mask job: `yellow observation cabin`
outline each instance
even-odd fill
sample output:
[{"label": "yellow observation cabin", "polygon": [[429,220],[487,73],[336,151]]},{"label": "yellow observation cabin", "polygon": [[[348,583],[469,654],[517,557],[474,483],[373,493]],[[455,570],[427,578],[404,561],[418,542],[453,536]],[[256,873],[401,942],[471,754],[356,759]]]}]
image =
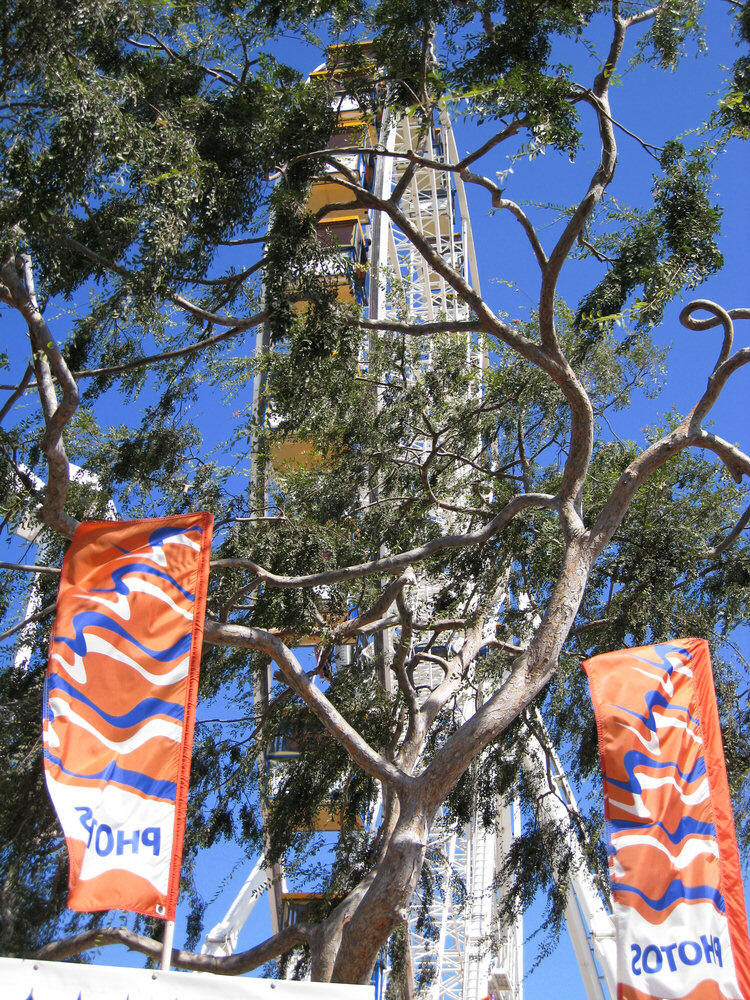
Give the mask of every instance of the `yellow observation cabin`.
[{"label": "yellow observation cabin", "polygon": [[282,897],[282,906],[281,929],[294,924],[308,920],[314,906],[325,898],[323,893],[311,892],[283,892]]},{"label": "yellow observation cabin", "polygon": [[[320,243],[335,252],[321,267],[322,276],[331,283],[340,302],[367,308],[369,301],[369,272],[368,261],[371,242],[371,220],[369,211],[355,201],[351,193],[341,182],[343,175],[334,165],[326,165],[324,174],[313,183],[307,200],[307,209],[318,217],[317,236]],[[371,151],[378,141],[378,121],[365,117],[361,108],[337,86],[336,91],[337,124],[328,146],[346,169],[354,173],[368,190],[372,189],[375,176],[375,157]],[[284,441],[270,443],[269,456],[272,468],[281,473],[322,468],[326,461],[308,440],[291,438]],[[311,74],[311,80],[332,78],[337,81],[346,71],[335,64],[336,52],[351,46],[330,46],[329,61],[333,55],[333,69],[326,63]],[[301,300],[294,304],[295,311],[303,314],[308,304]],[[371,43],[363,42],[358,44],[367,59]]]},{"label": "yellow observation cabin", "polygon": [[[300,758],[300,738],[292,733],[280,733],[271,740],[265,752],[267,771],[267,791],[266,798],[270,805],[273,800],[276,788],[282,778],[284,765]],[[330,797],[321,803],[313,816],[311,826],[297,826],[298,830],[307,829],[322,833],[341,832],[343,825],[343,800],[339,789],[332,789]],[[357,815],[353,825],[355,829],[364,829],[364,819]]]}]

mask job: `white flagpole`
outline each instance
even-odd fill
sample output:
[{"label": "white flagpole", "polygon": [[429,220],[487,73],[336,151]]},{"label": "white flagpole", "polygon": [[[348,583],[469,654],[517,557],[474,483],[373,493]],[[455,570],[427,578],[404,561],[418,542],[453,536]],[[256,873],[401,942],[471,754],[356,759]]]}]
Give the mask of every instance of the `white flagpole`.
[{"label": "white flagpole", "polygon": [[164,971],[169,971],[171,964],[171,958],[173,945],[174,931],[175,926],[174,921],[165,921],[163,942],[161,968]]}]

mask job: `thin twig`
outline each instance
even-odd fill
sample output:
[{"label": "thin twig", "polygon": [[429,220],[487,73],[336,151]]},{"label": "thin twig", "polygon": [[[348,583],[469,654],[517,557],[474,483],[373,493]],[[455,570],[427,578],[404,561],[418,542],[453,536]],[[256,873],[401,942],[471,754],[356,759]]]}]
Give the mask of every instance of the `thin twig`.
[{"label": "thin twig", "polygon": [[11,395],[5,403],[0,411],[0,423],[12,408],[15,403],[26,390],[30,386],[31,378],[33,374],[33,365],[28,365],[21,382],[15,388]]},{"label": "thin twig", "polygon": [[[255,317],[242,318],[229,315],[220,315],[205,309],[175,292],[167,291],[164,298],[196,318],[219,326],[234,327],[241,331],[257,324]],[[68,235],[64,234],[57,237],[59,240],[97,265],[116,274],[129,282],[135,281],[137,276],[123,266],[111,261],[87,247]]]}]

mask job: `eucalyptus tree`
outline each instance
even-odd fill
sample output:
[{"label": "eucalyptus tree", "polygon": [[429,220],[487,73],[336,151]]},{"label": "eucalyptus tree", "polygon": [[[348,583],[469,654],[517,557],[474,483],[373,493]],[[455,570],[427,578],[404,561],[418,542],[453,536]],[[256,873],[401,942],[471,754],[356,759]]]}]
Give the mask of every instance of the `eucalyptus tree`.
[{"label": "eucalyptus tree", "polygon": [[[221,717],[198,728],[183,886],[193,905],[188,936],[197,941],[203,904],[196,872],[201,850],[224,839],[302,863],[311,835],[302,828],[335,786],[345,788],[345,822],[318,911],[260,945],[225,960],[176,951],[177,967],[240,973],[300,952],[317,980],[363,983],[389,939],[397,956],[406,907],[414,894],[431,892],[427,832],[439,808],[461,818],[478,808],[490,824],[495,800],[520,786],[521,716],[530,705],[545,702],[556,738],[572,742],[579,774],[595,768],[595,736],[577,663],[597,651],[684,633],[708,635],[722,652],[747,614],[748,555],[743,485],[750,457],[708,426],[713,405],[750,354],[733,346],[734,324],[750,311],[696,298],[678,314],[685,328],[718,333],[717,360],[687,414],[671,413],[639,443],[612,435],[609,416],[658,384],[665,359],[650,334],[678,311],[673,301],[721,269],[720,215],[710,192],[717,153],[750,129],[747,56],[741,55],[708,123],[697,122],[683,144],[665,129],[656,147],[620,121],[628,106],[628,70],[651,64],[670,71],[692,46],[712,52],[698,0],[659,0],[652,8],[624,0],[408,2],[154,4],[99,1],[10,4],[2,29],[1,275],[11,380],[1,412],[5,530],[41,523],[39,566],[3,563],[7,632],[35,648],[27,667],[9,660],[2,674],[2,934],[4,951],[64,958],[115,941],[152,956],[160,950],[153,925],[106,929],[98,916],[64,915],[63,843],[44,797],[37,721],[50,609],[62,553],[78,522],[113,500],[122,518],[208,508],[217,519],[201,685]],[[339,301],[321,275],[326,254],[306,199],[310,185],[333,168],[353,205],[388,216],[469,311],[469,321],[374,320]],[[520,321],[512,294],[494,308],[404,215],[400,201],[416,169],[447,169],[426,155],[425,135],[441,107],[462,118],[473,151],[446,164],[474,192],[474,211],[491,211],[497,241],[517,225],[535,265],[533,318]],[[414,115],[423,125],[391,195],[374,194],[328,146],[336,124],[335,79],[342,79],[369,115]],[[507,159],[531,183],[543,152],[575,164],[581,193],[547,229],[541,205],[512,200]],[[718,655],[726,745],[737,802],[744,802],[747,760],[741,675]],[[267,835],[258,828],[257,759],[280,729],[298,735],[302,752],[272,804]],[[538,858],[550,848],[533,822],[509,858],[509,907],[550,882]],[[311,66],[323,44],[371,39],[368,59],[356,44],[337,47],[338,75],[311,79],[281,58],[290,36],[306,44]],[[609,196],[619,159],[653,179],[645,204],[627,209]],[[267,493],[253,474],[280,443],[303,440],[316,460],[274,472]],[[331,649],[347,638],[389,632],[377,658],[335,661]],[[273,699],[262,717],[251,708],[252,677],[274,662]],[[489,358],[478,396],[460,337],[468,328]],[[251,410],[249,384],[259,370],[272,388],[273,421]],[[560,276],[578,268],[590,283],[576,306],[559,300]],[[741,45],[750,39],[750,6],[729,2],[725,22]],[[355,816],[380,788],[385,806],[378,831],[362,831]],[[442,668],[442,681],[427,693],[414,688],[414,666],[427,657]],[[311,631],[320,638],[316,667],[307,670],[293,650]],[[459,719],[453,707],[467,684],[482,692],[474,715]],[[19,622],[31,571],[37,576],[42,608]],[[560,61],[574,47],[596,55],[593,72]],[[491,247],[479,248],[482,274],[499,279]],[[71,476],[71,461],[97,475],[97,488]],[[256,354],[255,333],[263,327],[274,349]],[[432,337],[433,363],[418,364],[424,336]],[[428,603],[413,598],[426,575],[433,583]],[[595,814],[587,853],[597,861]]]}]

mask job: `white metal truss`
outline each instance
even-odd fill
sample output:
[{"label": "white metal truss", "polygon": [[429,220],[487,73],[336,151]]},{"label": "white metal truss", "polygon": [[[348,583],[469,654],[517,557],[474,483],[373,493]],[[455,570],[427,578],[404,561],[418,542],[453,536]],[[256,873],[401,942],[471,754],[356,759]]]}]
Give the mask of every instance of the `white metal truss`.
[{"label": "white metal truss", "polygon": [[202,948],[202,954],[220,957],[228,956],[234,953],[240,932],[259,899],[270,890],[271,875],[266,868],[262,855],[257,861],[222,920],[207,933]]},{"label": "white metal truss", "polygon": [[[441,275],[431,267],[406,234],[381,213],[372,212],[372,245],[370,263],[370,314],[372,318],[430,322],[441,320],[468,320],[470,310]],[[424,166],[416,169],[405,189],[399,207],[412,230],[477,292],[480,287],[464,183],[456,172]],[[390,152],[403,153],[417,150],[426,160],[447,164],[457,149],[448,114],[443,110],[428,129],[413,116],[390,114],[381,131],[380,143]],[[407,157],[380,158],[374,192],[381,197],[388,197],[411,164]],[[468,361],[480,370],[485,359],[476,337],[467,335]],[[422,361],[428,365],[430,361],[430,339],[425,337]]]},{"label": "white metal truss", "polygon": [[[428,852],[434,876],[433,891],[427,900],[415,899],[410,910],[411,965],[425,1000],[482,1000],[493,989],[497,1000],[522,1000],[522,914],[502,927],[498,920],[499,900],[496,875],[511,841],[521,828],[517,803],[499,804],[494,826],[485,828],[476,814],[465,826],[456,827],[441,809],[429,833]],[[373,213],[372,266],[370,305],[371,317],[423,322],[469,319],[470,309],[436,270],[430,267],[405,233],[379,213]],[[405,190],[399,206],[410,226],[472,289],[480,289],[465,190],[459,176],[453,171],[418,166]],[[393,153],[415,150],[427,160],[440,163],[457,162],[456,145],[448,114],[443,111],[427,128],[412,116],[393,117],[385,123],[380,142]],[[399,184],[411,161],[405,157],[383,158],[375,192],[385,198]],[[484,354],[479,339],[468,332],[465,336],[468,363],[476,372],[475,391],[480,391]],[[424,663],[414,674],[418,690],[431,690],[440,679],[431,677],[435,668]],[[418,368],[432,364],[431,339],[425,337]],[[459,713],[468,716],[473,709],[473,698],[456,706]],[[422,581],[419,589],[428,601],[429,581]]]},{"label": "white metal truss", "polygon": [[[409,962],[417,983],[422,982],[418,1000],[483,1000],[489,993],[497,1000],[523,1000],[523,918],[520,912],[504,922],[499,917],[502,900],[501,877],[508,850],[522,828],[518,800],[497,803],[495,822],[486,828],[476,813],[466,825],[455,825],[442,809],[429,832],[428,851],[434,879],[428,899],[414,899],[410,911]],[[383,212],[371,211],[362,225],[368,245],[368,311],[371,319],[392,319],[416,323],[469,319],[470,311],[443,276],[418,252],[405,230],[410,228],[478,293],[480,285],[465,187],[458,172],[419,166],[404,188],[400,208],[407,221],[402,231]],[[615,995],[614,943],[611,918],[591,875],[574,826],[575,801],[540,719],[535,717],[523,766],[537,794],[539,817],[568,827],[568,849],[574,860],[565,916],[589,1000],[604,1000]],[[458,163],[459,157],[448,112],[441,108],[427,128],[414,115],[387,113],[381,125],[378,145],[392,154],[416,152],[431,163]],[[259,860],[223,921],[209,933],[204,950],[212,954],[230,954],[241,926],[265,886],[270,896],[273,931],[279,930],[284,874],[278,865],[269,876]],[[403,177],[411,160],[397,155],[378,158],[372,188],[379,198],[387,199]],[[478,375],[467,392],[481,393],[486,354],[480,337],[465,333],[467,362]],[[426,692],[439,683],[435,667],[424,660],[415,673],[415,685]],[[422,338],[421,353],[408,377],[415,378],[432,363],[433,340]],[[466,717],[475,709],[474,696],[458,701],[456,712]],[[429,605],[431,589],[429,580],[420,579],[421,598]],[[258,409],[262,386],[258,378],[254,391],[254,409]],[[380,980],[380,996],[384,996],[389,970],[386,966]],[[392,646],[392,638],[385,634],[374,642]],[[346,167],[359,171],[362,164],[347,161]],[[265,780],[265,762],[260,762],[261,783]],[[268,349],[268,341],[259,339],[259,350]],[[351,648],[338,652],[349,661]],[[367,366],[366,347],[359,363]]]},{"label": "white metal truss", "polygon": [[[616,949],[614,924],[588,866],[577,829],[578,810],[575,798],[539,713],[535,711],[531,716],[523,763],[525,774],[535,793],[538,820],[560,826],[566,830],[565,849],[569,857],[570,871],[565,910],[566,923],[584,984],[588,1000],[606,1000],[608,993],[613,999],[616,995]],[[556,860],[554,856],[549,859],[555,876]]]},{"label": "white metal truss", "polygon": [[435,877],[435,894],[427,907],[415,900],[410,913],[412,963],[417,981],[424,983],[419,995],[427,1000],[462,1000],[485,997],[491,989],[498,1000],[519,1000],[522,996],[522,914],[509,924],[501,925],[498,920],[499,896],[495,878],[512,839],[519,831],[520,813],[517,802],[498,805],[495,827],[485,828],[476,813],[468,824],[453,827],[444,813],[438,817],[429,834],[428,848]]}]

